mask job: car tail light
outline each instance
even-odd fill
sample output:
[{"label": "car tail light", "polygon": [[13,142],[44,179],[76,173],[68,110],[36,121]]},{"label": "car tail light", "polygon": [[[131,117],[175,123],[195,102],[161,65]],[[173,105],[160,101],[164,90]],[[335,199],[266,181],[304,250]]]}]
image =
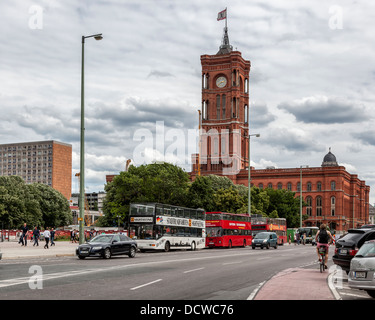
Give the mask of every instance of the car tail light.
[{"label": "car tail light", "polygon": [[349,252],[350,256],[354,256],[358,251],[358,248],[354,248],[356,249],[350,249]]}]

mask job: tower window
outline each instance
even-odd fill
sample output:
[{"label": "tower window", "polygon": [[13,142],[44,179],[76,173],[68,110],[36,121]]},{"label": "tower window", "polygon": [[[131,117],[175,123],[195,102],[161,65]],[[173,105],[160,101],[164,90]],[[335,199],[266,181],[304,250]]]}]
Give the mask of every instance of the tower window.
[{"label": "tower window", "polygon": [[217,119],[220,119],[220,95],[217,95],[216,98],[217,114]]}]

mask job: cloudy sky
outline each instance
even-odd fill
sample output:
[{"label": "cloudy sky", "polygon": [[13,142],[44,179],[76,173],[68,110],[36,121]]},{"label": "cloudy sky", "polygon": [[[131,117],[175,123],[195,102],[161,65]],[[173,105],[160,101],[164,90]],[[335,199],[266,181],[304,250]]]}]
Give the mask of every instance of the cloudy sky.
[{"label": "cloudy sky", "polygon": [[374,112],[375,92],[375,5],[368,1],[289,1],[155,0],[94,0],[88,1],[66,0],[1,0],[0,5],[2,40],[0,44],[0,111],[0,144],[52,139],[73,144],[73,193],[79,190],[74,175],[79,169],[81,56],[81,37],[103,32],[103,40],[85,39],[85,54],[86,191],[91,192],[104,190],[105,175],[124,170],[126,159],[132,159],[135,165],[160,160],[173,162],[190,171],[190,154],[197,151],[195,135],[198,125],[198,110],[201,104],[201,74],[200,55],[215,54],[221,43],[224,21],[216,21],[218,12],[228,7],[229,42],[251,63],[250,81],[251,119],[251,133],[260,133],[262,137],[252,139],[251,163],[256,169],[265,167],[294,168],[303,165],[319,167],[330,146],[339,164],[371,186],[370,202],[375,203],[375,173],[373,169],[375,146]]}]

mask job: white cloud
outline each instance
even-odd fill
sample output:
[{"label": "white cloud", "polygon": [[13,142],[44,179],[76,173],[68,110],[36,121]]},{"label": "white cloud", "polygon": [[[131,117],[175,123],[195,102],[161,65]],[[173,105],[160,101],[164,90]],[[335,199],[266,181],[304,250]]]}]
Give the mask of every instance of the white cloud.
[{"label": "white cloud", "polygon": [[[216,22],[217,12],[228,6],[228,22],[230,43],[252,64],[250,75],[251,131],[260,133],[262,137],[252,140],[251,160],[256,166],[297,167],[301,165],[320,166],[330,146],[339,163],[344,163],[349,172],[353,170],[375,190],[375,179],[371,177],[374,149],[373,118],[375,70],[375,61],[373,35],[374,3],[361,1],[339,1],[343,11],[343,28],[338,30],[329,29],[330,5],[310,0],[301,2],[280,0],[246,2],[235,0],[228,4],[223,1],[125,0],[92,1],[56,0],[39,0],[34,3],[17,0],[0,2],[2,40],[0,44],[2,76],[0,80],[0,143],[6,143],[50,139],[58,140],[73,144],[73,168],[79,168],[80,110],[81,58],[81,36],[102,32],[104,40],[85,39],[85,129],[87,157],[88,183],[91,191],[102,191],[106,172],[121,170],[139,143],[133,139],[135,131],[141,128],[154,132],[157,121],[164,121],[167,130],[180,129],[185,132],[198,126],[197,110],[201,105],[201,74],[200,55],[217,53],[221,40],[224,22]],[[40,30],[29,29],[30,5],[38,5],[43,8],[43,24]],[[165,144],[165,152],[151,147],[150,159],[164,155],[168,160],[177,161],[176,153],[165,153],[171,142]],[[186,141],[181,163],[188,163],[190,149]],[[370,203],[375,201],[372,190]],[[157,150],[160,154],[156,155],[151,150]]]}]

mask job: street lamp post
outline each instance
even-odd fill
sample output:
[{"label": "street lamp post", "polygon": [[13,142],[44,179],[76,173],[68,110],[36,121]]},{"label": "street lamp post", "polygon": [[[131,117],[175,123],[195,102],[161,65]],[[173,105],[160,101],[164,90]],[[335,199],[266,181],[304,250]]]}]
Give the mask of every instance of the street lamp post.
[{"label": "street lamp post", "polygon": [[80,244],[84,243],[84,196],[85,192],[84,187],[85,178],[84,155],[84,100],[84,47],[85,39],[87,38],[94,37],[96,41],[103,39],[102,34],[96,34],[94,35],[86,36],[82,36],[82,52],[81,75],[81,118],[80,151],[80,195],[79,218],[79,242]]},{"label": "street lamp post", "polygon": [[300,168],[300,228],[302,228],[302,168],[306,168],[310,167],[307,165],[301,165]]},{"label": "street lamp post", "polygon": [[260,137],[260,134],[249,134],[248,140],[249,138],[248,145],[248,213],[250,217],[251,215],[251,175],[250,170],[251,172],[250,165],[250,140],[251,136]]}]

